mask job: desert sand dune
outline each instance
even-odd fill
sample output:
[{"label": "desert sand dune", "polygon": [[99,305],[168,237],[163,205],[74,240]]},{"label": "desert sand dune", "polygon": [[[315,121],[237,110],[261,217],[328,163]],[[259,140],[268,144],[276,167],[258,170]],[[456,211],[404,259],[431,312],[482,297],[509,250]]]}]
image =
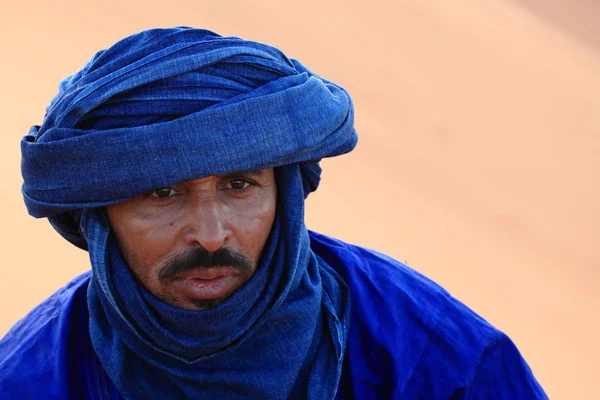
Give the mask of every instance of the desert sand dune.
[{"label": "desert sand dune", "polygon": [[511,0],[530,12],[533,17],[545,20],[545,22],[554,25],[554,28],[567,35],[572,36],[572,40],[589,46],[600,52],[600,36],[598,33],[598,25],[600,17],[600,3],[594,0]]},{"label": "desert sand dune", "polygon": [[597,397],[600,314],[599,274],[600,260],[600,159],[600,8],[595,1],[467,0],[459,3],[439,0],[292,2],[217,2],[171,1],[168,10],[160,1],[97,2],[84,6],[71,0],[54,3],[19,2],[19,6],[2,6],[3,82],[0,159],[3,183],[0,187],[4,228],[0,232],[3,277],[0,281],[0,335],[32,307],[74,276],[88,269],[87,254],[74,248],[54,233],[48,223],[28,217],[21,198],[18,142],[32,124],[39,123],[61,77],[80,68],[96,51],[133,32],[155,26],[192,25],[275,45],[323,76],[344,85],[353,96],[360,141],[355,153],[325,162],[322,186],[307,202],[307,225],[314,229],[391,254],[442,284],[454,295],[512,337],[552,399],[589,399]]}]

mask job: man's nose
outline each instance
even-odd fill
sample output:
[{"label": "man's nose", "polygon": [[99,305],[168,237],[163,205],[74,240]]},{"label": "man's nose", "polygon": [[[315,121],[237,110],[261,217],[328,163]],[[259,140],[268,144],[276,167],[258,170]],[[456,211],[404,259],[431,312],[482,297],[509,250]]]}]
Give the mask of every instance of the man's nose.
[{"label": "man's nose", "polygon": [[212,200],[208,201],[196,202],[187,212],[186,218],[188,221],[183,233],[185,243],[192,246],[200,245],[209,252],[213,252],[225,245],[232,235],[232,231],[223,209],[217,201]]}]

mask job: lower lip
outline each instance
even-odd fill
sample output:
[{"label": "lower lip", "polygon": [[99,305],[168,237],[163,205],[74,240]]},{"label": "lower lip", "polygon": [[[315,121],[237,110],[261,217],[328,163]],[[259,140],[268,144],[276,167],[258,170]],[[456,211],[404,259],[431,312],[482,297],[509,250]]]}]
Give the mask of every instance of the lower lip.
[{"label": "lower lip", "polygon": [[235,284],[237,276],[233,275],[234,276],[224,276],[211,279],[183,279],[183,278],[174,280],[173,283],[177,289],[179,291],[186,296],[195,299],[216,299],[224,297],[230,293]]}]

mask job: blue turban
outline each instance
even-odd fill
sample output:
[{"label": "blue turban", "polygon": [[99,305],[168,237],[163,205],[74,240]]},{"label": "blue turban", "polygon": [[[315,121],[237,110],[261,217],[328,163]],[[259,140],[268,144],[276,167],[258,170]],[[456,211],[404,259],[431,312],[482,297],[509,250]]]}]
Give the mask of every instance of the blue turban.
[{"label": "blue turban", "polygon": [[[281,399],[292,397],[314,399],[333,398],[339,382],[348,329],[349,301],[346,285],[336,272],[310,249],[308,232],[304,224],[304,198],[318,186],[320,176],[319,159],[350,152],[357,142],[351,99],[343,88],[318,76],[273,47],[233,37],[222,37],[210,31],[182,27],[149,30],[131,36],[96,54],[82,70],[65,79],[47,110],[42,126],[34,126],[21,142],[24,201],[31,216],[49,218],[53,226],[69,241],[89,251],[93,274],[88,293],[92,345],[110,379],[125,398],[258,398]],[[162,302],[135,282],[123,259],[102,208],[181,181],[235,171],[256,170],[276,166],[278,197],[275,221],[255,275],[215,310],[184,311]]]}]

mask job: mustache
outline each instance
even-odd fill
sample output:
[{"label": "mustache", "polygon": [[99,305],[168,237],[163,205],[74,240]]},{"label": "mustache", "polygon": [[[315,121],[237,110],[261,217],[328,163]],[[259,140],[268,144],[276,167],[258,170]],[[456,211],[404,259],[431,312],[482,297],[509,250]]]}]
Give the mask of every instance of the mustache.
[{"label": "mustache", "polygon": [[251,262],[248,257],[241,253],[225,248],[221,248],[214,252],[209,252],[203,248],[198,248],[181,255],[173,257],[167,260],[160,270],[158,277],[160,281],[167,281],[174,280],[177,274],[201,268],[208,269],[215,267],[232,267],[238,269],[241,274],[250,274],[252,267]]}]

